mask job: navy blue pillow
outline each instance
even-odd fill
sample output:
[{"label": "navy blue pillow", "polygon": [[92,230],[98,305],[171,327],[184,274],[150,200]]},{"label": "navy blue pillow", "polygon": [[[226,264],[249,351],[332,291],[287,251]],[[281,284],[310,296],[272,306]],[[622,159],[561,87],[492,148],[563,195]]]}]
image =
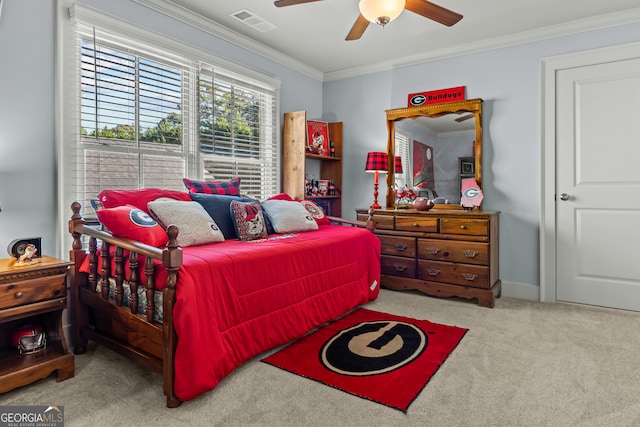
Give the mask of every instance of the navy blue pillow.
[{"label": "navy blue pillow", "polygon": [[255,201],[255,199],[245,197],[225,195],[220,195],[200,193],[190,193],[191,199],[202,205],[218,226],[226,239],[237,239],[237,237],[230,209],[230,205],[233,200],[244,202],[248,202]]}]

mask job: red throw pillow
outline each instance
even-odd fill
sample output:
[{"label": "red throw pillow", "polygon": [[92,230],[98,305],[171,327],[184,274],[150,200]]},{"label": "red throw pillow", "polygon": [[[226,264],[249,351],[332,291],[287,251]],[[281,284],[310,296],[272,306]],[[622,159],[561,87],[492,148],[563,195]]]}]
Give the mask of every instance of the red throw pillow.
[{"label": "red throw pillow", "polygon": [[99,209],[96,213],[99,221],[115,236],[131,239],[151,246],[158,247],[165,245],[168,241],[168,237],[165,230],[147,213],[133,206],[117,206],[119,207]]},{"label": "red throw pillow", "polygon": [[131,190],[104,190],[97,195],[104,208],[112,208],[120,206],[130,205],[149,213],[147,205],[150,202],[163,197],[184,201],[191,201],[189,192],[156,188],[142,188]]},{"label": "red throw pillow", "polygon": [[224,195],[240,196],[240,178],[235,178],[228,181],[195,181],[184,177],[183,182],[190,193],[198,193]]},{"label": "red throw pillow", "polygon": [[323,209],[311,200],[303,200],[299,202],[302,203],[305,208],[314,219],[318,225],[329,225],[330,221],[328,217],[324,213]]}]

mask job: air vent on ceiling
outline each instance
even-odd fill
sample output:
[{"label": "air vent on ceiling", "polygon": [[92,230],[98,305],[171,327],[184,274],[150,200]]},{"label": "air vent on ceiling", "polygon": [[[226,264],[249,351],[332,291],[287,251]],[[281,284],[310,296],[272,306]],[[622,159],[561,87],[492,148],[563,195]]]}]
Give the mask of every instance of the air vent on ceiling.
[{"label": "air vent on ceiling", "polygon": [[243,9],[230,14],[229,16],[236,19],[253,28],[261,32],[266,32],[273,29],[277,28],[277,26],[267,21],[261,17],[253,13],[246,9]]}]

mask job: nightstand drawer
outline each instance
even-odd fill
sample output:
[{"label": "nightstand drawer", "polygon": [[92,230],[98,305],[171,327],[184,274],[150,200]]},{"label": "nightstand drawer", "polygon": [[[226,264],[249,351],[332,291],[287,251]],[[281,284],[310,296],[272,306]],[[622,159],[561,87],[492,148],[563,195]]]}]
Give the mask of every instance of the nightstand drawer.
[{"label": "nightstand drawer", "polygon": [[431,239],[418,239],[418,257],[422,259],[466,263],[471,264],[488,265],[489,257],[489,243],[459,241]]},{"label": "nightstand drawer", "polygon": [[381,253],[388,255],[396,255],[414,258],[416,254],[416,239],[411,237],[388,236],[378,235],[378,237],[381,243]]},{"label": "nightstand drawer", "polygon": [[66,274],[55,275],[13,282],[0,285],[0,309],[4,309],[56,298],[60,298],[66,296]]}]

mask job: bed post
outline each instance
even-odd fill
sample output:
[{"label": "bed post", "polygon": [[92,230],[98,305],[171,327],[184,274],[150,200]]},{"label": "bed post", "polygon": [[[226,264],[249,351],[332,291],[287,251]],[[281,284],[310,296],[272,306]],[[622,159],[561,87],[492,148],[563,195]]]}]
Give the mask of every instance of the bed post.
[{"label": "bed post", "polygon": [[83,279],[79,270],[86,254],[82,247],[81,238],[82,234],[76,231],[76,227],[84,225],[85,221],[80,214],[81,205],[77,202],[73,202],[71,208],[73,213],[69,225],[69,231],[73,238],[72,248],[70,251],[70,261],[75,264],[71,267],[69,276],[70,284],[69,288],[70,298],[70,302],[69,306],[73,335],[74,354],[81,354],[86,352],[87,339],[82,336],[81,330],[88,325],[88,315],[87,308],[80,304],[80,296],[79,294]]},{"label": "bed post", "polygon": [[366,228],[371,231],[373,232],[375,229],[374,213],[374,209],[372,208],[371,207],[368,211],[368,217],[366,223]]},{"label": "bed post", "polygon": [[177,243],[178,227],[174,225],[170,225],[167,229],[169,240],[166,247],[163,251],[162,258],[162,262],[168,273],[166,288],[163,292],[163,345],[164,349],[163,366],[164,392],[167,399],[166,407],[173,408],[178,406],[182,403],[176,396],[174,391],[175,369],[174,365],[177,342],[177,337],[173,321],[173,308],[176,297],[176,287],[178,270],[182,262],[182,250]]}]

